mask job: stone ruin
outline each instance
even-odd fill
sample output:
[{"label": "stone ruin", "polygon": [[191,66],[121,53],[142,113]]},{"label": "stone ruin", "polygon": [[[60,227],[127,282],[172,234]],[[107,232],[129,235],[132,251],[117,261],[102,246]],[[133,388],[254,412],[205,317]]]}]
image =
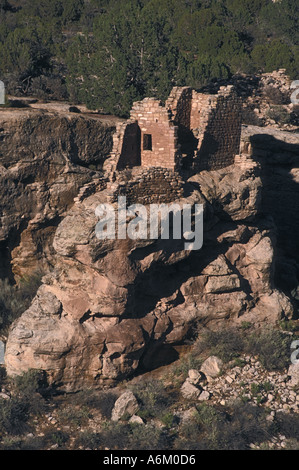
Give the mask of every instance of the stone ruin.
[{"label": "stone ruin", "polygon": [[[290,298],[274,287],[274,272],[276,227],[283,227],[282,247],[289,246],[295,254],[298,235],[290,245],[289,233],[297,234],[294,216],[295,173],[285,176],[286,155],[296,171],[296,143],[289,144],[289,138],[278,146],[280,135],[270,141],[254,129],[243,129],[242,145],[240,151],[241,112],[239,102],[231,88],[222,88],[217,95],[203,95],[185,87],[174,89],[164,107],[152,98],[134,104],[131,119],[118,126],[114,139],[114,153],[106,160],[107,170],[111,164],[111,173],[94,172],[94,178],[82,187],[82,180],[68,180],[62,185],[67,193],[75,186],[81,188],[70,210],[65,207],[55,216],[60,219],[51,243],[54,252],[53,267],[46,275],[31,306],[12,326],[6,346],[5,365],[8,376],[18,375],[32,368],[46,371],[50,383],[65,391],[77,391],[88,386],[99,387],[117,383],[145,370],[149,370],[173,359],[176,346],[186,343],[197,324],[220,328],[228,322],[239,324],[245,321],[259,325],[293,317],[293,306]],[[99,203],[114,202],[119,194],[128,196],[128,203],[152,203],[155,198],[162,202],[180,197],[183,188],[182,204],[205,204],[205,244],[198,255],[185,249],[181,240],[140,240],[122,239],[99,241],[93,232],[97,221],[95,209]],[[32,237],[39,242],[44,235],[40,228],[50,224],[52,213],[49,208],[40,222],[31,219]],[[251,163],[257,157],[263,161],[262,179]],[[23,264],[28,263],[28,237],[23,237]],[[45,181],[41,178],[41,187],[33,190],[43,195]],[[53,207],[54,203],[45,195],[46,206]],[[56,187],[61,178],[60,172],[53,180]],[[17,253],[13,262],[20,264],[21,256]],[[277,201],[277,189],[281,186],[283,191]],[[285,270],[292,271],[293,265],[285,264]],[[288,191],[280,182],[288,182]],[[279,223],[272,226],[271,217]],[[11,177],[13,184],[16,176],[13,171]],[[47,170],[45,176],[48,185],[49,181]],[[200,169],[220,170],[208,172]],[[277,165],[273,174],[273,162]],[[8,215],[4,222],[10,223]]]},{"label": "stone ruin", "polygon": [[[174,87],[164,106],[157,98],[148,98],[134,103],[128,120],[118,123],[113,138],[113,146],[111,154],[104,164],[104,169],[106,173],[113,182],[113,203],[118,194],[127,195],[130,200],[146,204],[156,202],[167,203],[183,197],[183,175],[188,177],[203,170],[214,170],[223,168],[235,163],[235,156],[239,154],[241,134],[241,115],[242,105],[232,86],[222,86],[216,95],[206,94],[198,92],[189,87]],[[124,181],[123,174],[129,169],[129,177]]]},{"label": "stone ruin", "polygon": [[106,163],[106,168],[113,172],[135,167],[148,168],[158,167],[180,172],[182,170],[195,173],[202,170],[211,170],[223,168],[234,163],[235,157],[239,152],[241,133],[241,101],[234,92],[233,86],[221,87],[217,94],[211,95],[197,92],[189,87],[174,87],[164,106],[157,98],[146,98],[142,101],[134,103],[128,120],[118,124],[113,140],[113,147],[110,157]]}]

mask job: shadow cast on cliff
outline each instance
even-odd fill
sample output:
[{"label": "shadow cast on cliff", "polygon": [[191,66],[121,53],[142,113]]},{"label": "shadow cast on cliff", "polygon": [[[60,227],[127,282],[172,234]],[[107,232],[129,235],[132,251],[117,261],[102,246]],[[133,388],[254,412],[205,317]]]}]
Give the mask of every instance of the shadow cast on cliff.
[{"label": "shadow cast on cliff", "polygon": [[[295,309],[295,318],[298,317],[299,283],[299,175],[292,173],[292,169],[299,168],[299,145],[286,143],[264,134],[251,136],[252,158],[260,165],[261,191],[261,208],[254,220],[242,221],[243,225],[254,226],[268,231],[274,247],[273,270],[273,286],[286,294],[291,300]],[[227,240],[221,243],[217,242],[218,236],[237,227],[238,222],[232,220],[222,207],[217,205],[213,209],[219,220],[212,229],[204,233],[204,241],[203,246],[200,250],[192,252],[187,258],[169,265],[160,261],[153,263],[149,270],[139,273],[135,281],[127,306],[126,318],[142,318],[155,309],[162,299],[170,300],[170,308],[183,304],[185,300],[180,290],[181,285],[193,277],[201,275],[204,268],[214,261],[220,254],[224,253],[234,244],[236,240]],[[140,362],[140,371],[154,369],[177,360],[177,353],[173,345],[166,345],[169,350],[164,351],[163,338],[155,342],[149,341]],[[157,244],[153,244],[132,254],[132,261],[137,260],[154,253],[158,248]],[[179,252],[182,248],[178,243],[175,247],[174,241],[168,240],[158,247],[165,252],[167,260],[167,254]],[[239,271],[240,289],[247,294],[247,299],[250,300],[252,292],[248,280],[240,278]],[[298,300],[291,294],[294,290],[298,289]],[[234,266],[228,266],[235,272]],[[188,193],[192,192],[188,186]]]},{"label": "shadow cast on cliff", "polygon": [[291,296],[291,292],[297,289],[299,285],[299,171],[292,174],[292,169],[299,169],[299,144],[292,144],[276,139],[273,135],[257,134],[250,137],[250,141],[252,148],[252,159],[261,165],[260,175],[262,183],[261,204],[262,216],[271,217],[275,226],[276,243],[274,247],[274,268],[275,266],[274,279],[275,287],[283,291],[286,295]]},{"label": "shadow cast on cliff", "polygon": [[[296,300],[291,293],[299,287],[299,183],[295,180],[291,170],[299,167],[299,145],[287,143],[276,139],[272,135],[257,134],[250,137],[252,148],[252,159],[260,164],[261,192],[261,209],[254,220],[248,222],[242,221],[242,225],[251,225],[258,226],[261,230],[275,227],[272,239],[274,247],[273,278],[274,286],[285,293],[293,302],[296,310]],[[142,318],[155,309],[161,299],[171,299],[171,308],[184,303],[184,298],[180,291],[180,286],[192,277],[199,276],[204,268],[233,245],[234,241],[218,244],[217,239],[225,229],[231,230],[235,228],[236,224],[220,205],[213,208],[219,220],[212,230],[204,234],[203,248],[193,252],[186,258],[168,265],[166,261],[169,254],[179,253],[183,246],[175,240],[160,240],[153,244],[134,252],[131,256],[131,261],[138,260],[153,253],[157,250],[162,250],[165,254],[163,262],[157,260],[147,271],[138,273],[133,286],[129,286],[130,294],[127,305],[127,312],[123,318]],[[247,294],[249,300],[251,297],[251,289],[247,280],[240,279],[241,285],[240,289]]]},{"label": "shadow cast on cliff", "polygon": [[[126,312],[122,318],[142,318],[155,309],[162,299],[169,303],[169,307],[172,308],[184,303],[185,300],[180,290],[181,286],[191,278],[201,275],[204,268],[217,259],[219,255],[226,252],[229,247],[233,245],[234,241],[230,241],[218,243],[217,238],[225,231],[236,229],[236,222],[232,221],[228,215],[223,210],[218,209],[218,214],[221,218],[216,224],[210,232],[204,233],[203,245],[201,249],[192,251],[183,259],[167,265],[167,258],[180,252],[183,248],[181,240],[159,240],[149,246],[137,250],[130,255],[131,261],[139,260],[154,253],[158,250],[162,250],[165,255],[163,261],[154,262],[148,270],[139,273],[136,278],[133,286],[128,286],[129,292],[129,298],[127,303]],[[241,279],[241,283],[240,290],[244,290],[250,299],[251,290],[248,281]]]}]

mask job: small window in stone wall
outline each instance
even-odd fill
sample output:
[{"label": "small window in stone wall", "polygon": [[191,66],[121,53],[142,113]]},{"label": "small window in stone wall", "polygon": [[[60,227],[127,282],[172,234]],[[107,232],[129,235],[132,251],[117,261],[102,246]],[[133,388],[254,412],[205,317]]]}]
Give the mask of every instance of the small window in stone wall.
[{"label": "small window in stone wall", "polygon": [[143,139],[143,150],[147,150],[152,151],[152,135],[150,134],[144,134]]}]

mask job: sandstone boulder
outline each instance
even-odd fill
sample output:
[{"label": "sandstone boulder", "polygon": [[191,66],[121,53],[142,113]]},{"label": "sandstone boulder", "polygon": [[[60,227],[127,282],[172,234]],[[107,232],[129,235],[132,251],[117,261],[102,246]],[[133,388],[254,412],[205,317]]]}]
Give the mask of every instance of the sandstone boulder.
[{"label": "sandstone boulder", "polygon": [[133,415],[129,420],[130,423],[143,424],[144,424],[144,422],[142,418],[136,415]]},{"label": "sandstone boulder", "polygon": [[187,378],[183,384],[181,388],[181,393],[184,398],[189,399],[198,399],[202,391],[202,390],[195,385],[191,382],[190,378]]},{"label": "sandstone boulder", "polygon": [[198,399],[200,401],[206,401],[210,399],[210,395],[211,396],[209,391],[203,390],[199,396]]},{"label": "sandstone boulder", "polygon": [[288,375],[290,378],[289,384],[293,386],[297,386],[299,383],[299,361],[298,363],[290,365],[288,371]]},{"label": "sandstone boulder", "polygon": [[[238,324],[245,320],[258,323],[265,321],[274,323],[284,316],[292,317],[292,305],[287,296],[276,289],[274,281],[275,227],[271,221],[254,220],[260,209],[261,180],[254,165],[248,169],[232,166],[220,170],[200,173],[188,180],[186,194],[177,203],[193,205],[204,202],[204,243],[202,249],[195,251],[186,250],[182,240],[144,239],[101,240],[96,236],[95,227],[98,221],[95,210],[99,204],[111,202],[111,188],[97,186],[95,190],[77,198],[55,230],[52,247],[55,261],[53,268],[43,279],[43,283],[29,309],[12,325],[6,346],[5,363],[9,375],[20,374],[30,368],[45,370],[50,383],[64,390],[78,390],[86,386],[101,387],[130,377],[141,367],[146,369],[168,363],[175,354],[175,346],[189,339],[197,324],[202,322],[213,327],[223,326],[226,321]],[[220,373],[221,363],[213,360],[204,373],[208,378]],[[186,385],[193,390],[192,378]]]},{"label": "sandstone boulder", "polygon": [[192,384],[197,385],[202,379],[202,375],[198,370],[194,369],[190,369],[188,373],[188,377],[189,379]]},{"label": "sandstone boulder", "polygon": [[131,417],[135,414],[138,409],[138,403],[136,398],[132,392],[131,391],[127,391],[120,395],[120,396],[116,401],[114,407],[112,411],[112,415],[111,417],[112,421],[118,421],[125,415],[130,415]]},{"label": "sandstone boulder", "polygon": [[205,375],[208,380],[210,380],[218,376],[221,372],[222,367],[223,365],[223,361],[219,358],[216,356],[210,356],[205,360],[201,366],[201,372]]}]

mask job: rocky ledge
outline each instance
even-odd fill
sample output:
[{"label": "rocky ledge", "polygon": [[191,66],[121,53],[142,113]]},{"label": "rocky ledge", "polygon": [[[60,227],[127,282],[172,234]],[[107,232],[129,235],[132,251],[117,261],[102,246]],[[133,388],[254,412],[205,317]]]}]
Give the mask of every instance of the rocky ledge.
[{"label": "rocky ledge", "polygon": [[18,279],[40,270],[47,270],[53,265],[52,256],[53,252],[52,245],[53,237],[58,224],[72,204],[82,186],[93,181],[111,149],[112,137],[117,119],[106,119],[96,114],[90,114],[86,112],[81,114],[69,112],[70,107],[37,103],[30,104],[23,103],[21,108],[1,108],[0,121],[0,189],[1,193],[0,212],[0,257],[1,261],[0,276]]},{"label": "rocky ledge", "polygon": [[111,188],[95,184],[91,190],[83,190],[56,229],[53,241],[54,255],[53,270],[43,278],[43,282],[30,308],[12,325],[6,347],[5,364],[9,375],[19,374],[31,368],[45,370],[50,384],[67,391],[80,390],[83,386],[103,387],[131,377],[138,371],[144,371],[172,361],[176,356],[175,346],[189,339],[199,324],[214,328],[249,321],[258,326],[294,317],[295,308],[294,299],[275,284],[276,252],[279,234],[273,217],[264,212],[262,202],[264,164],[246,149],[233,166],[216,171],[204,171],[185,180],[184,195],[174,202],[181,204],[204,204],[204,246],[199,251],[186,251],[181,240],[98,240],[94,230],[98,220],[94,211],[99,204],[111,202]]}]

